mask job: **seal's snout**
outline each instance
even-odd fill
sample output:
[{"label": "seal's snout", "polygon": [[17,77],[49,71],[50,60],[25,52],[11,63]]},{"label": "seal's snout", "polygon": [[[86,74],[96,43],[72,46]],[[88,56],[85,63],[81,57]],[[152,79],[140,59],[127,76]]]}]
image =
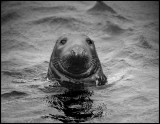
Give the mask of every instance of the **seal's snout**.
[{"label": "seal's snout", "polygon": [[62,65],[68,72],[72,73],[76,74],[74,73],[79,74],[85,72],[89,67],[90,66],[89,59],[87,56],[83,56],[78,54],[79,55],[73,55],[65,57],[62,59]]},{"label": "seal's snout", "polygon": [[89,57],[86,51],[83,47],[79,46],[75,46],[71,48],[70,49],[70,53],[62,57],[61,65],[62,63],[62,65],[67,71],[71,73],[75,73],[79,74],[85,72],[90,66],[90,55]]},{"label": "seal's snout", "polygon": [[84,56],[86,53],[85,49],[81,47],[77,46],[75,48],[74,46],[71,50],[71,55],[76,56],[81,55],[79,56]]}]

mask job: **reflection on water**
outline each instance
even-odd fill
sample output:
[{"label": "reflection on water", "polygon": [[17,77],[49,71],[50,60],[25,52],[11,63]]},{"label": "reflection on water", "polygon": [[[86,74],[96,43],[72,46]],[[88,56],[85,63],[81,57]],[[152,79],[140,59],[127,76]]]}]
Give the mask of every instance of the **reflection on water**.
[{"label": "reflection on water", "polygon": [[68,90],[62,94],[58,94],[49,96],[47,96],[47,103],[49,103],[49,106],[55,108],[62,113],[60,114],[62,115],[54,114],[53,113],[46,116],[45,117],[45,118],[49,118],[56,119],[65,123],[68,122],[83,122],[96,117],[101,117],[103,112],[102,107],[93,108],[93,101],[90,97],[94,94],[93,93],[92,91],[84,90]]}]

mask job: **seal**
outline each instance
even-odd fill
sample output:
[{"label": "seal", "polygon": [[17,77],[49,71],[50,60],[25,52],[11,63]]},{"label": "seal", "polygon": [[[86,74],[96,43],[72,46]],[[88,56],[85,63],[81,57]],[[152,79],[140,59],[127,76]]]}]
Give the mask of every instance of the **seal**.
[{"label": "seal", "polygon": [[91,39],[86,35],[82,34],[64,34],[63,36],[59,37],[54,46],[53,51],[51,55],[48,69],[47,78],[52,81],[56,81],[61,85],[67,87],[72,87],[72,84],[80,84],[93,83],[99,86],[104,84],[107,83],[107,79],[103,72],[96,50],[95,45],[93,40]]}]

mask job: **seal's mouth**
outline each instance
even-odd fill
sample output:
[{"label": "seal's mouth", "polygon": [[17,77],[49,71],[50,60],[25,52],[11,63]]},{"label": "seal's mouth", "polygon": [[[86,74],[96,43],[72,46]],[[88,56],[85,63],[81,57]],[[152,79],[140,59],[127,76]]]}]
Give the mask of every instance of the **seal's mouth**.
[{"label": "seal's mouth", "polygon": [[98,61],[98,59],[94,57],[84,56],[76,56],[78,57],[72,56],[65,56],[61,58],[54,58],[52,62],[52,63],[56,70],[57,70],[62,74],[71,79],[79,79],[86,78],[95,73],[96,71],[99,67],[97,63]]},{"label": "seal's mouth", "polygon": [[61,64],[64,69],[69,72],[73,74],[80,74],[85,72],[89,69],[90,65],[90,61],[89,56],[85,55],[77,54],[79,55],[70,55],[62,57],[62,59]]}]

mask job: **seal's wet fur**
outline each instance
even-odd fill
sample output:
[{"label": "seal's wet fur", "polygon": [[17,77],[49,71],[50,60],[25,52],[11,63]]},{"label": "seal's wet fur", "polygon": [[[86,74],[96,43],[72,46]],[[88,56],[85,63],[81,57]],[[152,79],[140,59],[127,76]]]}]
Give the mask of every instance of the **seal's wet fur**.
[{"label": "seal's wet fur", "polygon": [[99,85],[103,85],[107,83],[107,79],[105,75],[103,73],[99,58],[98,57],[94,43],[94,41],[92,40],[87,36],[83,34],[66,34],[58,38],[58,39],[55,45],[52,53],[50,59],[49,67],[48,69],[47,78],[52,81],[58,81],[59,84],[66,87],[72,87],[74,85],[82,85],[87,83],[91,83]]}]

